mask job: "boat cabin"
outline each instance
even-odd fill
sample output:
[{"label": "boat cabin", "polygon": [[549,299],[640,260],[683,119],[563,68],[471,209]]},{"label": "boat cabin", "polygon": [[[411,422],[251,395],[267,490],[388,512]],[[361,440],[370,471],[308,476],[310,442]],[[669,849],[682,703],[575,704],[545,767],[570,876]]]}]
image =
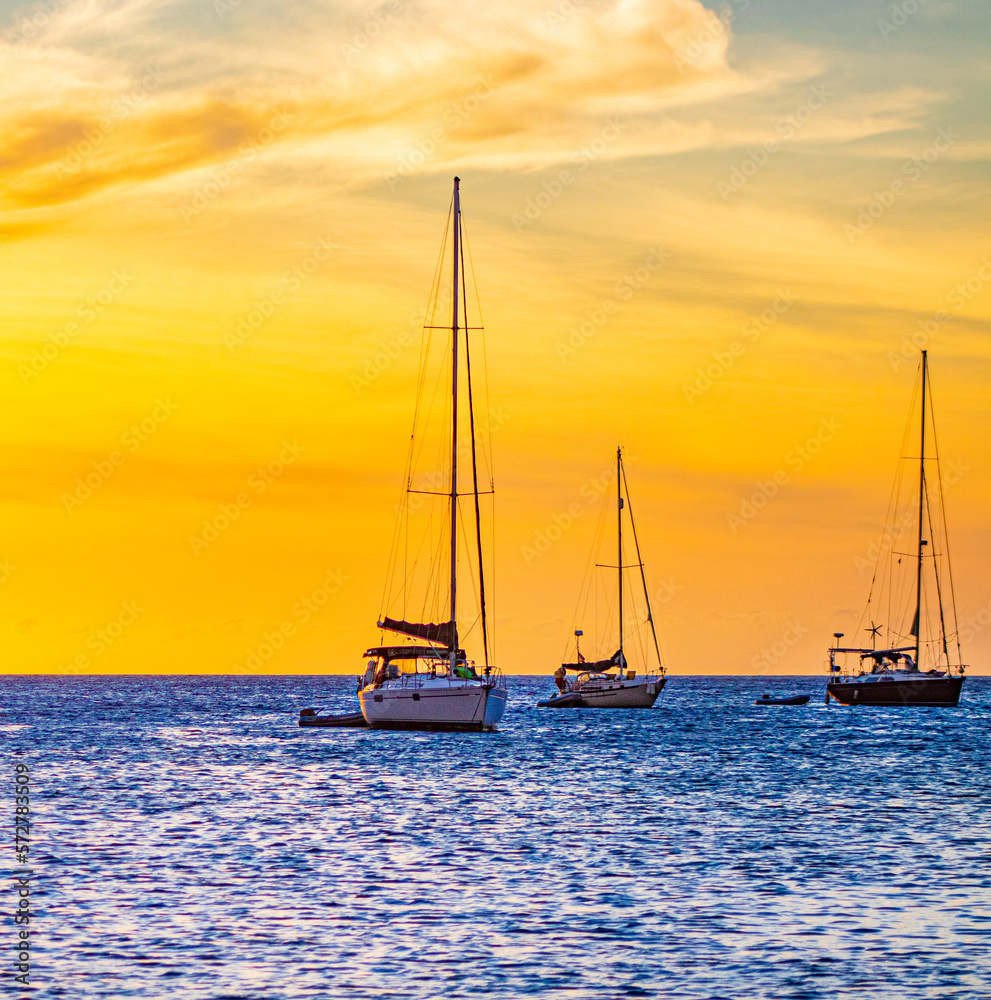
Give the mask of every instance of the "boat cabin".
[{"label": "boat cabin", "polygon": [[[381,685],[389,681],[400,680],[413,675],[424,675],[432,677],[448,676],[450,672],[450,650],[429,646],[400,645],[396,646],[373,647],[366,650],[364,655],[368,661],[362,681],[364,687]],[[458,649],[454,675],[466,678],[477,677],[473,664],[469,664],[464,649]]]}]

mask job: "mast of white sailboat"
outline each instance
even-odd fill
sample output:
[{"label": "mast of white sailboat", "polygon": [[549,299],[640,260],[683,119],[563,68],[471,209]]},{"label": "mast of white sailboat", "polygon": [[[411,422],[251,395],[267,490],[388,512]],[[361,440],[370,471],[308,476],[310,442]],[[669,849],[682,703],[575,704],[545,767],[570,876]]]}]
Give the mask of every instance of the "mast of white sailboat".
[{"label": "mast of white sailboat", "polygon": [[458,640],[457,634],[456,597],[457,541],[457,469],[458,447],[458,359],[459,349],[458,318],[460,208],[459,178],[455,177],[454,182],[452,293],[452,429],[451,452],[450,535],[450,618],[452,622],[453,638],[450,653],[450,671],[453,676],[456,667]]},{"label": "mast of white sailboat", "polygon": [[915,630],[915,666],[919,668],[922,624],[921,618],[922,580],[923,572],[923,529],[925,486],[925,433],[926,411],[927,355],[927,350],[922,350],[921,406],[920,453],[919,502],[918,518],[917,591],[917,603],[914,622]]},{"label": "mast of white sailboat", "polygon": [[618,663],[621,671],[624,663],[623,649],[624,634],[623,629],[623,558],[622,535],[622,512],[624,504],[622,493],[622,467],[621,448],[617,448],[617,490],[618,504],[617,508],[618,528],[618,558],[617,562],[618,570],[619,596],[618,610],[619,618],[619,646]]}]

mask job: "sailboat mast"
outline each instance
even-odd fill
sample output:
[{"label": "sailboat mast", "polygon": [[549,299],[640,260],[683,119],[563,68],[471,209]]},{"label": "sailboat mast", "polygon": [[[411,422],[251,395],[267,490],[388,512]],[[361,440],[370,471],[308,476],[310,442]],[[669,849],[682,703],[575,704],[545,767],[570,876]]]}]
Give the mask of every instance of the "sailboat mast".
[{"label": "sailboat mast", "polygon": [[452,428],[451,451],[450,534],[450,618],[453,624],[454,638],[450,652],[450,667],[452,675],[456,668],[457,648],[458,644],[456,607],[457,587],[456,573],[457,567],[457,472],[458,446],[458,364],[459,344],[458,319],[460,208],[459,177],[454,178],[452,297]]},{"label": "sailboat mast", "polygon": [[918,522],[917,587],[917,603],[915,617],[915,666],[919,668],[922,624],[921,619],[921,609],[923,562],[923,529],[925,486],[925,443],[927,364],[927,350],[922,350],[921,406],[920,451],[919,503]]},{"label": "sailboat mast", "polygon": [[623,626],[623,557],[622,534],[622,510],[624,505],[622,493],[622,467],[621,448],[617,448],[617,490],[618,504],[617,508],[618,528],[618,557],[617,561],[618,571],[619,597],[618,609],[619,623],[619,663],[621,672],[624,659],[623,652],[624,631]]}]

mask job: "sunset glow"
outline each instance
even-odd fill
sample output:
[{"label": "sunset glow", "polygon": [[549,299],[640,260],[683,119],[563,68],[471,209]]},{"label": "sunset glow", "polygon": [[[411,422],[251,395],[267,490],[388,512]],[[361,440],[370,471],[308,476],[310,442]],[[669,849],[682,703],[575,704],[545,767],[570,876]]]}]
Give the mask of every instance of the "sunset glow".
[{"label": "sunset glow", "polygon": [[817,673],[833,632],[855,629],[865,599],[922,347],[928,349],[965,662],[973,674],[991,671],[991,247],[988,242],[988,10],[975,0],[913,5],[841,2],[824,9],[746,0],[708,7],[694,0],[556,0],[468,6],[440,0],[375,3],[251,0],[44,0],[1,10],[0,59],[4,84],[0,164],[4,282],[0,629],[8,672],[357,673],[376,629],[413,413],[423,318],[457,173],[485,328],[495,486],[494,662],[508,674],[553,672],[572,640],[573,613],[617,446],[623,446],[665,662],[671,673]]}]

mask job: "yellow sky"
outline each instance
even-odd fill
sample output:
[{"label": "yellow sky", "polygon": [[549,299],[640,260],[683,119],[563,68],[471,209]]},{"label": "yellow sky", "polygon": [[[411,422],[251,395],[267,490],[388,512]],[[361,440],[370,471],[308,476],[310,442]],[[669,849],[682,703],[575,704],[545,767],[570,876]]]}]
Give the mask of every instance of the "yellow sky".
[{"label": "yellow sky", "polygon": [[[665,656],[672,673],[752,673],[765,650],[788,640],[773,672],[818,672],[831,632],[855,628],[870,582],[860,563],[880,533],[921,345],[929,348],[942,456],[952,470],[946,494],[965,659],[976,673],[991,669],[990,411],[991,249],[988,240],[987,20],[980,3],[946,2],[893,18],[891,5],[846,1],[811,15],[792,4],[738,0],[710,10],[693,0],[510,2],[476,10],[444,1],[364,3],[108,0],[48,0],[29,6],[0,5],[0,231],[3,235],[1,635],[8,672],[228,672],[250,668],[267,642],[266,672],[356,672],[373,642],[412,414],[421,325],[455,175],[459,175],[486,330],[497,494],[495,597],[497,664],[510,673],[551,672],[566,647],[596,515],[588,491],[623,444]],[[781,472],[786,479],[758,515],[737,524],[742,502]],[[543,552],[534,546],[576,503],[582,512]],[[229,518],[214,539],[203,523]]]}]

